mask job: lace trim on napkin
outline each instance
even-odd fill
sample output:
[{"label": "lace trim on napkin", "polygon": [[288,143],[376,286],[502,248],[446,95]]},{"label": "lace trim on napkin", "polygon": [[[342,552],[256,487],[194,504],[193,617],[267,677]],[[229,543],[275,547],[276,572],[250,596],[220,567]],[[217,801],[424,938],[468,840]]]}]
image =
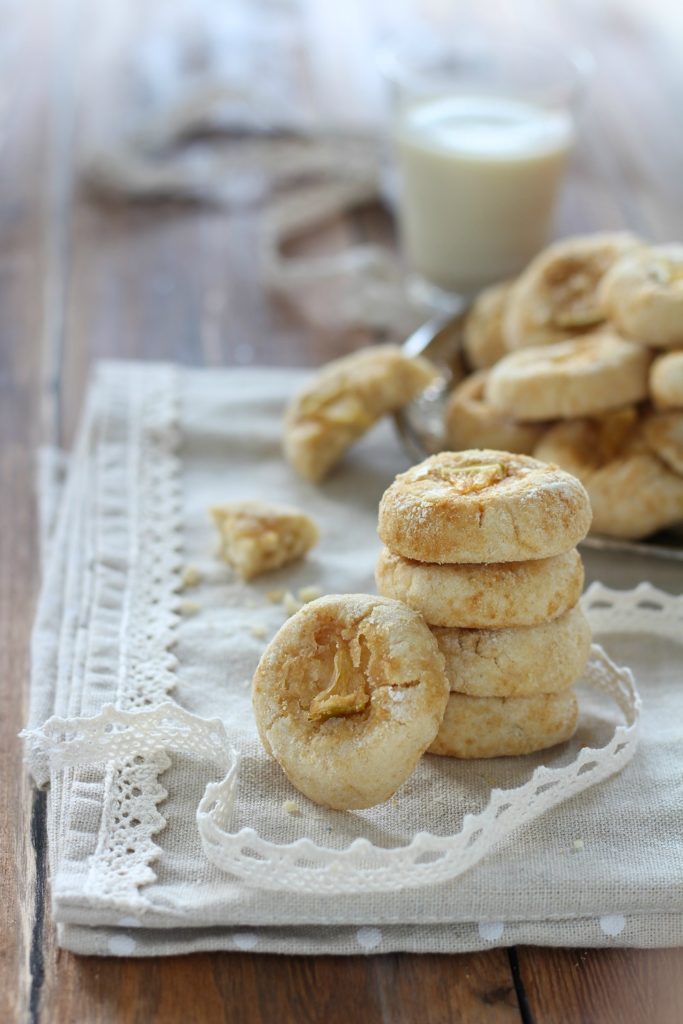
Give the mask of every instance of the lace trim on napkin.
[{"label": "lace trim on napkin", "polygon": [[[30,737],[51,762],[52,770],[112,758],[118,766],[120,789],[138,819],[131,833],[116,795],[109,795],[102,836],[110,857],[93,860],[91,897],[122,908],[138,906],[145,900],[134,889],[154,877],[149,863],[158,852],[150,837],[165,822],[157,809],[159,791],[155,773],[147,767],[160,765],[170,753],[192,753],[212,762],[226,777],[208,785],[197,809],[197,822],[204,853],[218,867],[258,887],[282,891],[333,894],[388,891],[453,879],[482,859],[498,842],[545,811],[617,772],[635,755],[641,704],[629,669],[617,668],[600,647],[594,644],[584,680],[614,700],[625,717],[606,746],[599,749],[583,748],[569,765],[558,768],[538,767],[525,785],[513,790],[493,790],[487,807],[478,814],[466,816],[459,834],[445,837],[419,832],[406,847],[386,850],[360,838],[342,850],[329,849],[304,838],[287,845],[273,843],[249,827],[231,833],[230,822],[239,783],[239,753],[231,746],[221,721],[206,721],[169,702],[147,710],[127,711],[108,705],[95,719],[52,719]],[[644,583],[630,592],[614,591],[595,583],[583,599],[595,628],[608,633],[626,629],[672,635],[683,619],[683,599],[671,597]]]},{"label": "lace trim on napkin", "polygon": [[[165,365],[145,376],[126,368],[109,366],[106,375],[111,420],[124,423],[132,434],[101,446],[101,519],[108,549],[97,560],[94,582],[100,593],[90,627],[96,642],[113,641],[118,652],[116,706],[128,713],[165,703],[175,684],[176,659],[171,651],[177,627],[181,561],[181,504],[178,417],[178,370]],[[132,905],[140,903],[139,887],[156,880],[151,864],[161,852],[152,837],[167,824],[157,805],[168,795],[157,779],[172,763],[162,746],[153,749],[132,747],[112,755],[106,767],[103,803],[95,851],[90,858],[83,893],[99,902]],[[117,535],[118,515],[129,519],[129,533]],[[111,670],[110,664],[92,666],[91,671]]]}]

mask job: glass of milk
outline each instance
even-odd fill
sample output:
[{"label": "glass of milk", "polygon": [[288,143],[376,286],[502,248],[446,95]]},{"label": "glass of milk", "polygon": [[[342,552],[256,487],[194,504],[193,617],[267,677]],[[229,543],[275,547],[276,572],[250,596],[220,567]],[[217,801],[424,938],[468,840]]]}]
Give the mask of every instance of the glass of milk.
[{"label": "glass of milk", "polygon": [[434,42],[414,41],[407,45],[387,47],[380,56],[380,66],[390,86],[392,103],[392,138],[398,166],[397,203],[402,248],[411,272],[433,292],[468,296],[485,286],[517,274],[548,241],[558,192],[574,137],[576,107],[590,67],[587,54],[571,56],[546,46],[446,46]]}]

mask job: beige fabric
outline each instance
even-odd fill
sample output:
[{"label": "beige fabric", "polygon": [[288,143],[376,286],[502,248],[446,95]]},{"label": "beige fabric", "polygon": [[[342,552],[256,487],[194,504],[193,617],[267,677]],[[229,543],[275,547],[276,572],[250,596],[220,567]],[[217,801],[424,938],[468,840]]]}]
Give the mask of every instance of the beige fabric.
[{"label": "beige fabric", "polygon": [[[456,881],[435,887],[341,899],[256,891],[213,868],[203,856],[193,815],[212,770],[193,759],[175,756],[160,777],[159,810],[167,824],[153,836],[159,846],[136,885],[104,903],[86,883],[106,854],[105,780],[99,768],[53,771],[49,799],[49,836],[53,907],[60,945],[85,954],[145,956],[213,949],[314,953],[361,953],[406,950],[447,952],[508,944],[666,946],[683,942],[683,842],[680,831],[680,747],[683,740],[683,689],[680,685],[680,606],[647,591],[640,609],[635,594],[626,613],[609,611],[617,598],[607,591],[589,613],[599,635],[618,662],[632,664],[643,690],[642,741],[634,763],[619,774],[525,828]],[[363,440],[346,465],[320,489],[302,483],[282,461],[279,446],[282,407],[304,379],[302,374],[283,371],[181,371],[177,421],[183,448],[178,486],[167,484],[165,508],[178,508],[183,551],[168,562],[196,567],[203,579],[190,591],[199,613],[176,621],[175,661],[160,650],[156,677],[184,708],[209,719],[220,716],[243,755],[235,824],[253,827],[284,843],[309,835],[319,843],[340,847],[363,835],[385,846],[405,843],[416,831],[458,828],[464,813],[484,805],[491,788],[520,785],[536,765],[571,756],[581,744],[601,745],[614,729],[615,710],[588,691],[582,691],[579,730],[565,749],[510,762],[460,763],[425,757],[394,805],[354,814],[321,811],[300,798],[300,815],[287,815],[282,806],[293,792],[257,741],[247,685],[265,643],[251,627],[264,627],[267,640],[284,620],[285,609],[265,596],[274,588],[370,591],[378,544],[375,531],[378,497],[406,461],[388,425]],[[116,591],[145,554],[134,544],[137,511],[148,528],[153,513],[131,500],[159,450],[131,452],[132,402],[149,406],[147,387],[129,385],[154,375],[138,367],[114,402],[109,367],[93,392],[57,518],[34,638],[31,722],[37,725],[49,715],[93,714],[131,684],[115,674],[122,655],[120,621],[113,613]],[[246,586],[214,557],[207,508],[222,501],[273,495],[310,513],[321,526],[321,543],[305,561]],[[634,586],[640,574],[653,573],[658,583],[678,589],[679,567],[612,558],[601,552],[586,552],[586,562],[618,587]],[[112,560],[109,545],[131,540],[128,559]],[[129,649],[137,627],[134,615],[125,634]],[[149,666],[132,667],[142,682]],[[573,850],[577,837],[585,844],[581,855]],[[147,439],[158,444],[157,423]]]}]

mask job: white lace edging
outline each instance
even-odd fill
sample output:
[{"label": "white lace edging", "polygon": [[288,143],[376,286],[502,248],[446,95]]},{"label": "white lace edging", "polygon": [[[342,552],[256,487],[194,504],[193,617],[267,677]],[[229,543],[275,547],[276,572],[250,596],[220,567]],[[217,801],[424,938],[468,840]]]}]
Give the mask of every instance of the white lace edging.
[{"label": "white lace edging", "polygon": [[50,759],[53,769],[112,758],[129,759],[133,750],[141,760],[161,749],[198,755],[213,762],[226,776],[220,782],[208,784],[195,814],[205,856],[216,866],[255,887],[280,891],[325,894],[385,892],[451,880],[479,862],[496,844],[549,809],[617,772],[633,757],[637,743],[640,702],[630,670],[617,667],[599,646],[594,644],[584,680],[614,700],[624,716],[625,724],[616,726],[610,742],[600,749],[582,748],[570,765],[558,768],[538,767],[526,784],[512,790],[493,789],[487,807],[477,815],[466,814],[460,833],[446,837],[419,831],[407,846],[394,849],[379,848],[361,837],[342,850],[329,849],[305,837],[290,844],[275,844],[247,827],[231,833],[230,826],[239,783],[239,753],[231,746],[223,723],[203,720],[170,703],[147,711],[125,712],[108,705],[96,718],[75,720],[52,719],[33,736]]},{"label": "white lace edging", "polygon": [[623,633],[657,635],[679,640],[683,637],[683,595],[677,596],[660,590],[644,580],[631,590],[618,590],[612,589],[599,582],[592,583],[581,598],[581,604],[589,620],[594,634]]},{"label": "white lace edging", "polygon": [[[159,366],[146,373],[110,365],[107,369],[107,382],[118,401],[131,403],[127,421],[136,435],[126,445],[128,485],[124,490],[130,524],[127,558],[128,571],[118,626],[119,656],[116,692],[116,706],[127,711],[157,706],[166,701],[176,682],[177,659],[171,651],[179,618],[181,551],[181,506],[178,415],[178,371],[172,366]],[[168,796],[158,779],[172,763],[162,744],[154,748],[128,749],[108,763],[105,779],[102,813],[94,855],[90,856],[84,890],[89,899],[130,905],[145,903],[139,888],[156,880],[152,864],[162,852],[153,837],[167,825],[157,806]]]},{"label": "white lace edging", "polygon": [[[89,420],[82,429],[80,457],[93,460],[92,501],[98,512],[82,566],[90,599],[82,628],[82,699],[89,708],[101,706],[103,694],[115,695],[116,707],[130,712],[167,702],[176,682],[177,660],[172,652],[179,616],[182,531],[178,417],[179,407],[179,380],[177,368],[164,364],[144,366],[110,362],[99,368],[91,392],[97,395],[97,440]],[[65,843],[73,835],[80,844],[84,834],[92,835],[92,849],[77,885],[85,897],[100,904],[139,906],[146,902],[139,889],[157,878],[151,865],[161,852],[153,837],[167,824],[158,807],[167,795],[158,778],[172,762],[162,745],[139,752],[130,748],[105,760],[100,806],[91,800],[70,800],[59,828]],[[29,732],[27,736],[27,763],[45,779],[46,761]]]}]

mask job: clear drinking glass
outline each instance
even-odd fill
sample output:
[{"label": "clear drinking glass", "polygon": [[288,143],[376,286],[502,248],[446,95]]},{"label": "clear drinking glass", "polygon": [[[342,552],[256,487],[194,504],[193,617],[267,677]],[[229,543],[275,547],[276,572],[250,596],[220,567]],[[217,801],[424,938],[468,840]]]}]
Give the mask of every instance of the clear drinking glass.
[{"label": "clear drinking glass", "polygon": [[398,167],[398,215],[402,249],[410,270],[421,284],[442,298],[449,295],[470,296],[484,286],[517,274],[548,241],[558,191],[575,136],[576,109],[590,73],[591,57],[584,51],[572,55],[545,45],[442,44],[432,40],[416,40],[384,46],[379,58],[380,69],[390,86],[392,143]]}]

